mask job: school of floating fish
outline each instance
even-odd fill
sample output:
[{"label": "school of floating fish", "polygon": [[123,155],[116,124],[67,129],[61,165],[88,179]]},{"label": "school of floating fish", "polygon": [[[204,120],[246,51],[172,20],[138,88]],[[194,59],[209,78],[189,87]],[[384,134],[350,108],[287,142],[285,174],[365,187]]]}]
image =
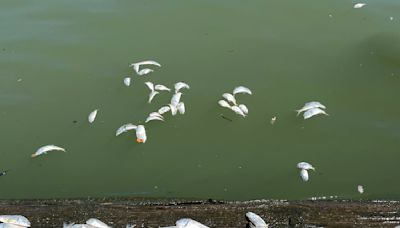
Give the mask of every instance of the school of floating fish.
[{"label": "school of floating fish", "polygon": [[[182,94],[181,89],[190,89],[190,86],[184,82],[178,82],[174,84],[175,91],[171,98],[170,104],[163,106],[156,111],[149,114],[144,123],[156,120],[160,121],[164,121],[163,113],[171,112],[172,117],[178,113],[185,114],[185,104],[180,101]],[[219,106],[232,110],[235,113],[243,117],[247,116],[249,111],[246,105],[237,103],[236,94],[247,94],[252,95],[252,91],[248,88],[243,86],[239,86],[234,88],[232,93],[223,93],[222,97],[225,98],[218,101]],[[312,101],[304,104],[302,108],[296,110],[298,116],[302,111],[304,120],[305,120],[320,114],[328,116],[326,112],[326,106],[317,101]],[[21,215],[0,215],[0,228],[15,227],[30,227],[31,223],[27,218]],[[135,125],[130,122],[119,127],[116,132],[116,137],[130,130],[136,130],[136,141],[139,143],[145,143],[147,139],[146,131],[144,125]],[[152,73],[154,70],[150,68],[140,68],[147,65],[161,67],[161,64],[152,60],[148,60],[129,64],[137,75],[142,76]],[[95,218],[91,218],[84,224],[66,223],[62,224],[64,228],[111,228],[107,224]],[[175,226],[163,227],[166,228],[206,228],[208,227],[190,218],[184,218],[177,220]],[[268,226],[262,218],[254,213],[248,212],[245,216],[248,223],[246,227],[255,228],[267,228]],[[148,103],[152,102],[156,95],[163,91],[171,92],[171,89],[166,86],[147,81],[145,85],[149,88],[150,92],[148,99]],[[308,170],[316,170],[309,162],[299,162],[296,167],[300,170],[300,177],[306,183],[309,179]],[[46,145],[41,147],[34,153],[30,156],[33,158],[51,151],[58,151],[67,152],[64,148],[53,145]],[[98,109],[94,109],[88,116],[88,121],[91,125],[97,117]],[[131,77],[127,76],[123,80],[124,85],[128,87],[131,85]],[[364,7],[367,3],[357,3],[353,5],[353,9],[359,9]],[[360,194],[364,194],[364,187],[358,184],[357,190]],[[274,116],[269,123],[274,124],[278,117]],[[6,175],[9,170],[0,172],[0,176]],[[126,228],[132,228],[137,225],[128,224]],[[392,16],[389,20],[393,20]]]}]

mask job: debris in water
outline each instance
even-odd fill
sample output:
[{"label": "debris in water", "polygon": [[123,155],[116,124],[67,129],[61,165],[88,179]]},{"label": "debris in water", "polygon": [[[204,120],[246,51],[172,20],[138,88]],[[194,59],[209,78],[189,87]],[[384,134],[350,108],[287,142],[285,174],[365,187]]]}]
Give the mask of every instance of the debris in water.
[{"label": "debris in water", "polygon": [[6,175],[9,170],[5,170],[5,171],[0,172],[0,176],[2,176]]},{"label": "debris in water", "polygon": [[272,117],[270,122],[272,126],[275,122],[276,122],[277,118],[275,115],[274,117]]}]

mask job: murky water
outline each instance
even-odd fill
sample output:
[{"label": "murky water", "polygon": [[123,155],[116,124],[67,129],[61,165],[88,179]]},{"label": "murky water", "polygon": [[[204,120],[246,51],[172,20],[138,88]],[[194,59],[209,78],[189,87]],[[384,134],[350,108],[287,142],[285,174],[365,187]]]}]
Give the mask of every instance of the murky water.
[{"label": "murky water", "polygon": [[[98,1],[21,1],[3,0],[0,4],[0,132],[2,140],[0,147],[0,170],[10,169],[8,174],[0,177],[0,198],[119,196],[174,197],[235,199],[277,198],[304,199],[309,197],[335,195],[345,198],[387,198],[400,199],[399,167],[400,155],[400,3],[396,0],[367,1],[365,8],[354,10],[352,1],[293,1],[281,0],[259,1]],[[148,137],[146,144],[136,144],[134,131],[115,138],[115,130],[125,122],[143,123],[148,114],[170,101],[171,94],[163,92],[147,105],[148,90],[146,80],[171,86],[178,81],[187,81],[191,87],[182,97],[187,109],[186,115],[166,116],[166,122],[151,122],[146,125]],[[217,105],[222,93],[229,92],[238,84],[252,88],[253,96],[241,95],[238,99],[249,107],[250,114],[244,119]],[[293,111],[313,99],[326,104],[329,117],[321,116],[305,121]],[[129,63],[149,59],[158,60],[163,66],[150,75],[139,77],[128,67]],[[301,182],[296,164],[301,161],[309,161],[318,171],[310,173],[310,182]],[[30,156],[39,147],[49,144],[65,147],[67,152],[53,152],[33,160]],[[96,121],[90,125],[87,120],[88,113],[99,108]],[[125,87],[123,83],[124,76],[132,76],[132,87]],[[359,184],[364,186],[365,192],[362,196],[356,191]],[[276,124],[270,125],[270,119],[277,115]],[[234,121],[222,119],[221,114]]]}]

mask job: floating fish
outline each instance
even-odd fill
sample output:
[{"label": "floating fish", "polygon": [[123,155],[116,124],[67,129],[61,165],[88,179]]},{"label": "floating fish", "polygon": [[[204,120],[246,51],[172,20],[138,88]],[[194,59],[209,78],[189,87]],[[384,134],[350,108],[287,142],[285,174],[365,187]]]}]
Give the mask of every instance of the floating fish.
[{"label": "floating fish", "polygon": [[141,70],[140,70],[137,74],[141,76],[144,75],[148,74],[154,71],[154,70],[146,68]]},{"label": "floating fish", "polygon": [[243,110],[239,108],[239,107],[235,105],[231,107],[231,110],[235,112],[237,114],[243,116],[241,117],[246,117],[246,114],[242,111]]},{"label": "floating fish", "polygon": [[148,116],[146,120],[145,121],[146,124],[147,122],[155,120],[163,121],[165,120],[161,117],[157,116]]},{"label": "floating fish", "polygon": [[229,103],[227,101],[223,100],[219,100],[218,103],[221,107],[223,107],[231,109],[231,105],[229,105]]},{"label": "floating fish", "polygon": [[98,109],[97,109],[93,111],[89,114],[88,119],[89,123],[93,123],[94,122],[97,115]]},{"label": "floating fish", "polygon": [[171,91],[171,89],[163,85],[159,84],[155,85],[154,88],[155,90],[164,91]]},{"label": "floating fish", "polygon": [[358,192],[361,194],[365,193],[364,192],[364,187],[362,185],[358,185],[357,188]]},{"label": "floating fish", "polygon": [[266,224],[264,220],[259,216],[256,214],[252,212],[247,212],[245,216],[247,221],[249,222],[249,228],[268,228],[268,224]]},{"label": "floating fish", "polygon": [[358,3],[353,6],[354,9],[358,9],[363,7],[367,4],[365,3]]},{"label": "floating fish", "polygon": [[238,105],[238,106],[246,116],[248,113],[248,109],[246,105],[242,104]]},{"label": "floating fish", "polygon": [[180,101],[182,93],[180,92],[176,93],[172,96],[170,103],[171,105],[176,107]]},{"label": "floating fish", "polygon": [[126,86],[130,86],[131,82],[131,78],[129,77],[124,78],[124,81],[123,81]]},{"label": "floating fish", "polygon": [[306,162],[301,162],[297,164],[297,168],[301,169],[310,170],[310,169],[315,171],[315,168],[310,164]]},{"label": "floating fish", "polygon": [[125,124],[118,128],[116,132],[116,136],[117,136],[130,130],[133,130],[137,128],[137,126],[130,123],[126,124]]},{"label": "floating fish", "polygon": [[138,75],[145,75],[154,71],[151,69],[146,68],[141,70],[139,70],[140,66],[145,65],[154,65],[160,67],[162,66],[158,62],[151,60],[146,60],[148,61],[143,61],[135,63],[130,64],[130,65]]},{"label": "floating fish", "polygon": [[250,89],[246,87],[242,86],[237,86],[239,87],[235,87],[233,91],[233,95],[235,95],[239,93],[245,93],[251,95],[252,95],[252,93]]},{"label": "floating fish", "polygon": [[229,102],[230,102],[234,105],[237,105],[235,97],[231,94],[229,93],[225,93],[221,96],[224,98]]},{"label": "floating fish", "polygon": [[43,154],[47,154],[47,152],[52,151],[61,151],[65,152],[67,151],[63,148],[53,145],[45,145],[47,146],[40,147],[35,153],[30,156],[32,157],[36,157]]},{"label": "floating fish", "polygon": [[136,141],[139,143],[145,143],[147,139],[146,131],[144,126],[142,125],[138,125],[136,129],[136,137],[137,137]]},{"label": "floating fish", "polygon": [[314,108],[310,109],[305,112],[304,113],[303,115],[304,119],[308,119],[316,115],[323,114],[328,116],[330,114],[328,114],[323,110],[319,108]]},{"label": "floating fish", "polygon": [[319,108],[326,109],[326,107],[319,102],[313,101],[311,102],[305,103],[303,107],[301,109],[297,110],[296,111],[298,116],[301,112],[305,111],[315,108]]},{"label": "floating fish", "polygon": [[177,107],[171,104],[169,104],[169,105],[171,112],[172,116],[175,116],[176,115],[178,110],[177,111]]},{"label": "floating fish", "polygon": [[183,102],[179,102],[181,103],[178,103],[176,107],[177,107],[178,112],[181,114],[185,114],[185,104]]},{"label": "floating fish", "polygon": [[177,82],[177,84],[176,82],[174,86],[175,90],[175,93],[178,93],[182,88],[189,89],[190,89],[190,87],[187,83],[183,82]]},{"label": "floating fish", "polygon": [[156,117],[163,118],[163,116],[158,112],[153,112],[149,114],[149,118],[151,116],[152,117]]},{"label": "floating fish", "polygon": [[301,177],[304,182],[307,182],[309,179],[308,171],[304,169],[301,169],[300,174]]},{"label": "floating fish", "polygon": [[170,106],[164,106],[162,107],[158,110],[158,112],[161,116],[162,115],[165,113],[170,111],[171,110]]},{"label": "floating fish", "polygon": [[152,103],[151,102],[156,95],[160,93],[159,92],[155,90],[164,91],[170,91],[170,89],[163,85],[157,84],[159,85],[155,85],[151,82],[145,82],[146,85],[150,90],[151,91],[149,95],[148,103]]}]

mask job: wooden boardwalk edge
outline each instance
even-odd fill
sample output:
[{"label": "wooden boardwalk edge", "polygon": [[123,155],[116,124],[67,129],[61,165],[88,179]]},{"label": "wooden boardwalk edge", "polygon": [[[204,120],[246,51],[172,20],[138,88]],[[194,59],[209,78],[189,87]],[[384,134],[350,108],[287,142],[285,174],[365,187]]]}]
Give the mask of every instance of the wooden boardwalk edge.
[{"label": "wooden boardwalk edge", "polygon": [[198,221],[210,227],[246,227],[245,213],[251,211],[261,216],[272,227],[394,227],[400,224],[400,201],[353,201],[331,200],[323,201],[319,200],[299,201],[260,200],[240,202],[208,200],[200,201],[130,199],[104,198],[102,199],[77,199],[13,200],[0,200],[0,214],[18,214],[26,216],[31,222],[33,227],[61,227],[64,222],[84,223],[88,219],[94,217],[99,219],[113,227],[124,227],[128,224],[136,224],[136,227],[158,227],[174,225],[175,221],[180,218],[189,217]]}]

